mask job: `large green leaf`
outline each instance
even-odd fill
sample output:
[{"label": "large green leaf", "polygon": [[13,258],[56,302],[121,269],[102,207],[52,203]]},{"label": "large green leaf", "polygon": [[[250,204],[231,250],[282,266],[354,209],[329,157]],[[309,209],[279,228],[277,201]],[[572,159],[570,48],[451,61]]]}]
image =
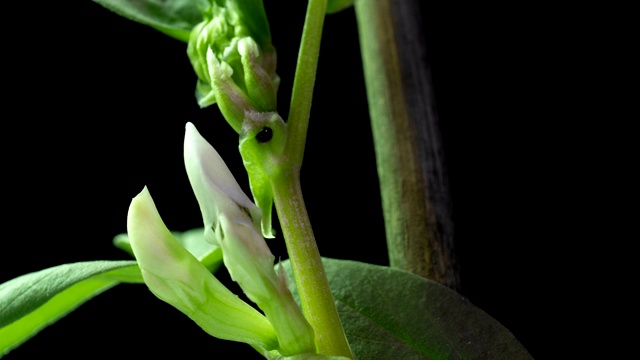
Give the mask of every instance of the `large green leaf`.
[{"label": "large green leaf", "polygon": [[200,9],[208,7],[208,2],[204,0],[92,0],[97,3],[114,12],[119,15],[142,24],[147,25],[181,41],[188,42],[190,33],[194,26],[202,21],[203,17]]},{"label": "large green leaf", "polygon": [[[324,258],[323,261],[333,296],[352,350],[359,360],[398,359],[408,360],[463,359],[502,359],[507,360],[532,359],[532,357],[510,331],[489,315],[449,288],[411,273],[386,267],[351,261]],[[289,261],[283,262],[293,293],[297,295]]]},{"label": "large green leaf", "polygon": [[23,275],[8,281],[0,285],[0,357],[32,337],[44,328],[70,312],[88,300],[108,289],[120,283],[143,283],[139,268],[135,261],[90,261],[62,265]]}]

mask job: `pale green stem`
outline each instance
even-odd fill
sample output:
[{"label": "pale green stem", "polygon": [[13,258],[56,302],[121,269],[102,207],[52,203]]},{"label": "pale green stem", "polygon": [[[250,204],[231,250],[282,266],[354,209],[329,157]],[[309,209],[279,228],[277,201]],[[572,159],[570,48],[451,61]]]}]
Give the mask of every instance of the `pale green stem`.
[{"label": "pale green stem", "polygon": [[327,0],[309,0],[302,37],[293,87],[289,116],[287,123],[287,140],[278,171],[271,178],[274,200],[284,237],[303,312],[314,330],[317,353],[332,356],[342,356],[354,359],[345,334],[332,296],[301,192],[299,177],[303,158],[314,87]]},{"label": "pale green stem", "polygon": [[275,203],[281,225],[301,303],[303,312],[314,330],[317,350],[321,354],[333,356],[342,356],[354,358],[346,338],[329,286],[302,195],[297,171],[280,173],[276,178],[272,178],[272,184],[275,196]]},{"label": "pale green stem", "polygon": [[287,122],[288,141],[285,153],[290,157],[289,159],[294,166],[300,167],[302,161],[305,145],[316,73],[321,39],[327,2],[327,0],[309,0],[297,63],[291,99],[289,116]]}]

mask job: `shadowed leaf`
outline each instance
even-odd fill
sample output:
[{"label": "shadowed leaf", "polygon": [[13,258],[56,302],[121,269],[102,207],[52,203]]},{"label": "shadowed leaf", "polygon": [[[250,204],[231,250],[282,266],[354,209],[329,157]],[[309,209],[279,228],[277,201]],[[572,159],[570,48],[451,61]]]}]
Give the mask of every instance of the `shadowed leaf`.
[{"label": "shadowed leaf", "polygon": [[203,18],[200,8],[204,8],[208,6],[207,1],[203,0],[93,0],[97,3],[121,16],[131,20],[151,27],[181,41],[187,42],[192,28],[203,20]]},{"label": "shadowed leaf", "polygon": [[[489,315],[449,288],[408,272],[359,262],[324,258],[323,262],[332,292],[348,339],[353,352],[359,360],[398,359],[409,360],[462,359],[531,360],[531,356],[511,332]],[[289,261],[284,261],[284,268],[290,279],[290,286],[295,287]]]},{"label": "shadowed leaf", "polygon": [[69,313],[88,300],[120,283],[143,283],[139,268],[135,261],[88,261],[61,265],[17,277],[0,285],[0,357],[35,335],[41,330]]}]

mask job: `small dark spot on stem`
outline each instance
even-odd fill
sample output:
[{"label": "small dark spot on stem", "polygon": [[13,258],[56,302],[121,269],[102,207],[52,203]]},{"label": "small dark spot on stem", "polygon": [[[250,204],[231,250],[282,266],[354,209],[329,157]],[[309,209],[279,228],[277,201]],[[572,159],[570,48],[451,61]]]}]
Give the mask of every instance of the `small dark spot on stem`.
[{"label": "small dark spot on stem", "polygon": [[271,128],[265,126],[257,133],[255,137],[257,141],[261,143],[265,143],[271,140],[273,136],[273,132]]}]

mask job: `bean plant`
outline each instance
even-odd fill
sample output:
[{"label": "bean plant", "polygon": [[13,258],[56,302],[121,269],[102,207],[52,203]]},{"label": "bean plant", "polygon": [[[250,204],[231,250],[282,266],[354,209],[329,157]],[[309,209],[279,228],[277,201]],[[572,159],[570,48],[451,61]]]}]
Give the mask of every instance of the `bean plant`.
[{"label": "bean plant", "polygon": [[[202,111],[217,109],[209,124],[195,124],[187,118],[180,119],[183,163],[182,169],[167,163],[167,171],[185,171],[202,225],[189,230],[170,229],[162,207],[154,199],[156,193],[173,191],[139,184],[126,212],[126,232],[114,234],[113,245],[130,256],[130,260],[100,260],[65,263],[19,276],[0,285],[0,358],[20,346],[29,346],[31,338],[55,330],[59,319],[92,304],[102,293],[127,286],[146,289],[167,305],[157,317],[182,315],[185,326],[197,327],[209,339],[228,342],[240,351],[250,349],[255,358],[299,360],[308,359],[531,359],[530,354],[505,327],[459,294],[454,283],[443,283],[444,275],[428,276],[399,267],[396,262],[386,266],[321,255],[303,196],[304,180],[300,178],[310,121],[329,121],[311,118],[311,107],[323,99],[314,99],[315,82],[334,81],[337,86],[351,86],[336,79],[316,78],[324,19],[356,7],[359,22],[366,22],[375,1],[331,0],[309,0],[289,99],[278,95],[283,84],[279,75],[278,49],[275,45],[263,0],[94,0],[104,11],[161,32],[168,41],[181,44],[195,76],[193,100]],[[227,126],[229,136],[223,140],[237,147],[239,157],[227,160],[215,149],[223,146],[207,139],[210,129]],[[362,56],[369,94],[388,85],[378,83],[369,58]],[[366,239],[340,239],[338,230],[334,241],[344,241],[348,246],[365,247]],[[369,104],[372,116],[389,108],[391,104]],[[357,211],[358,205],[342,198],[343,203]],[[274,253],[280,241],[287,254]],[[131,319],[142,334],[146,325]],[[233,161],[240,161],[245,172],[232,171],[240,168]],[[210,357],[216,358],[216,345],[212,345]],[[335,108],[336,117],[348,112]],[[337,176],[330,168],[326,170],[327,176]],[[62,355],[68,350],[50,349]],[[149,150],[143,156],[155,156]]]}]

